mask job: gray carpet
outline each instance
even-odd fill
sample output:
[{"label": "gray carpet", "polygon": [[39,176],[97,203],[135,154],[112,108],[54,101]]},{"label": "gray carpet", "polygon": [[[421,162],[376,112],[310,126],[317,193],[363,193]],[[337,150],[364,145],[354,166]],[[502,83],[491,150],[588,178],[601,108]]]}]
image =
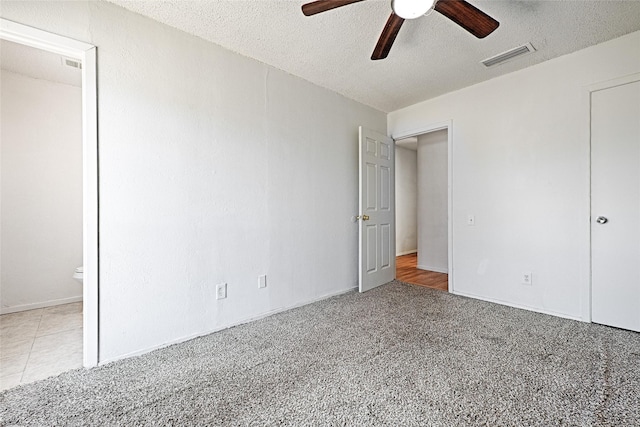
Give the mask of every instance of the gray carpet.
[{"label": "gray carpet", "polygon": [[95,369],[73,371],[43,381],[12,389],[0,394],[0,418],[2,425],[261,425],[464,426],[640,426],[640,334],[597,325],[581,323],[455,296],[434,290],[394,282],[364,294],[349,293],[248,324]]}]

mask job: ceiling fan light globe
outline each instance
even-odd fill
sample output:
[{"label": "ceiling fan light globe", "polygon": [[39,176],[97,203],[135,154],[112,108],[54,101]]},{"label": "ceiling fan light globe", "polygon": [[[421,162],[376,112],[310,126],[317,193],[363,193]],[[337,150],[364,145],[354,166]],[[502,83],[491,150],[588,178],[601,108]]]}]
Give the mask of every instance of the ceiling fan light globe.
[{"label": "ceiling fan light globe", "polygon": [[391,3],[392,9],[395,14],[404,19],[414,19],[424,15],[434,6],[435,0],[392,0]]}]

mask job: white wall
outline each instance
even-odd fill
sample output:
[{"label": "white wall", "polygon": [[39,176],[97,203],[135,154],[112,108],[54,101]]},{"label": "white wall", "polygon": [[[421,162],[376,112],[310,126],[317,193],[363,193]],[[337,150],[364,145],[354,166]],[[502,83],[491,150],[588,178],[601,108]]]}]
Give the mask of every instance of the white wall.
[{"label": "white wall", "polygon": [[[3,2],[2,17],[94,44],[98,47],[98,89],[100,177],[100,361],[111,360],[228,326],[257,316],[351,289],[357,282],[357,225],[349,219],[357,213],[357,146],[358,124],[386,134],[385,114],[263,64],[105,2]],[[228,282],[228,299],[215,300],[215,284]],[[268,288],[258,289],[258,275],[267,274]]]},{"label": "white wall", "polygon": [[[589,214],[589,151],[586,85],[640,72],[640,31],[620,38],[391,113],[388,117],[389,132],[393,135],[406,134],[429,124],[453,119],[453,282],[454,292],[579,319],[589,319]],[[521,275],[527,271],[533,272],[533,286],[520,285]],[[475,214],[476,226],[466,226],[468,214]]]},{"label": "white wall", "polygon": [[447,130],[441,130],[418,136],[417,164],[418,186],[418,257],[417,268],[444,273],[448,273],[448,135]]},{"label": "white wall", "polygon": [[418,229],[417,218],[417,151],[395,145],[395,152],[395,185],[396,189],[395,193],[396,197],[396,255],[402,255],[416,252],[418,247],[417,236]]},{"label": "white wall", "polygon": [[1,95],[0,117],[1,185],[1,209],[0,222],[1,260],[0,311],[5,313],[82,300],[82,286],[72,279],[73,270],[82,264],[82,143],[81,88],[29,77],[2,70],[0,75]]}]

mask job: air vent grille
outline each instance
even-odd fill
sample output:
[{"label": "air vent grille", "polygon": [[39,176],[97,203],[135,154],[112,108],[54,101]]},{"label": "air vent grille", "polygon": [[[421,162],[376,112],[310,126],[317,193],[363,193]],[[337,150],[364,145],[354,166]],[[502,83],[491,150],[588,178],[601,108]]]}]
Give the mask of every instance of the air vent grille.
[{"label": "air vent grille", "polygon": [[502,53],[481,61],[486,67],[491,67],[503,63],[512,59],[516,57],[535,52],[535,48],[529,43],[526,44]]},{"label": "air vent grille", "polygon": [[69,58],[62,58],[63,64],[70,67],[80,69],[82,69],[82,65],[81,61]]}]

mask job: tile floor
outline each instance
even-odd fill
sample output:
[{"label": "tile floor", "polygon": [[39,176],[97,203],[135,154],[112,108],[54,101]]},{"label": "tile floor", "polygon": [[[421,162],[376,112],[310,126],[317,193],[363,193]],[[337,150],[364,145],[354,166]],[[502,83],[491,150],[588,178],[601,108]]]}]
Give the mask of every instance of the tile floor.
[{"label": "tile floor", "polygon": [[82,302],[73,303],[8,314],[0,315],[0,390],[46,378],[82,366]]}]

